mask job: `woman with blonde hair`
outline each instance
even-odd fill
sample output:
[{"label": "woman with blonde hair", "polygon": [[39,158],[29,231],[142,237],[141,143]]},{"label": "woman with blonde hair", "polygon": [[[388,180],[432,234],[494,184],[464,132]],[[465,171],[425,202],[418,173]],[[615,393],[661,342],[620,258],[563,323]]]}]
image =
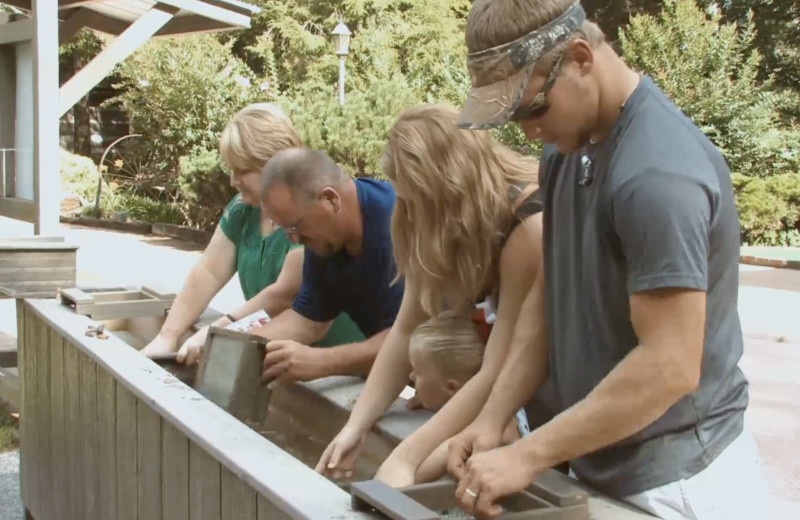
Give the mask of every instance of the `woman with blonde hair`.
[{"label": "woman with blonde hair", "polygon": [[[231,171],[230,183],[238,192],[225,209],[219,224],[201,258],[190,272],[159,333],[143,351],[148,357],[178,352],[178,361],[190,364],[197,362],[206,339],[208,328],[202,328],[179,347],[178,340],[198,318],[221,288],[237,273],[246,303],[212,323],[222,327],[262,309],[270,316],[275,316],[290,307],[300,288],[302,280],[303,248],[292,243],[283,231],[261,216],[260,204],[261,170],[269,159],[279,151],[303,146],[302,140],[287,116],[278,106],[270,103],[248,105],[236,114],[222,133],[219,144],[220,157]],[[321,345],[333,345],[363,340],[363,335],[347,316],[342,315],[336,320]]]},{"label": "woman with blonde hair", "polygon": [[367,432],[404,388],[411,372],[408,341],[416,328],[427,319],[444,311],[470,311],[479,303],[492,324],[480,369],[427,423],[401,443],[383,464],[377,476],[395,487],[412,484],[420,464],[443,442],[474,420],[486,400],[513,341],[525,340],[514,335],[521,307],[533,288],[541,263],[541,207],[536,196],[538,161],[515,152],[492,139],[487,132],[457,129],[458,110],[448,105],[420,105],[405,110],[391,130],[383,159],[383,170],[394,186],[398,197],[393,220],[393,243],[399,274],[405,276],[405,292],[400,312],[373,366],[364,389],[343,429],[325,450],[316,469],[337,479],[349,475]]}]

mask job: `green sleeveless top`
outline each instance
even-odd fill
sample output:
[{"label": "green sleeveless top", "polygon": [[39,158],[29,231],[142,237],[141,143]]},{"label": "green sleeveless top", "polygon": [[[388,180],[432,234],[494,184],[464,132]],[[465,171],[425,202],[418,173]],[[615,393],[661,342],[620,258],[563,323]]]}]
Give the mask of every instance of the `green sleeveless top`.
[{"label": "green sleeveless top", "polygon": [[[236,250],[236,267],[244,297],[248,301],[265,288],[275,282],[282,268],[286,255],[290,250],[301,246],[290,241],[282,229],[278,229],[267,236],[261,235],[261,215],[260,208],[250,206],[242,202],[241,196],[237,194],[226,207],[220,222],[220,227],[225,235],[234,243]],[[362,341],[366,338],[347,314],[343,313],[333,320],[331,328],[325,338],[318,342],[316,346],[331,346]]]}]

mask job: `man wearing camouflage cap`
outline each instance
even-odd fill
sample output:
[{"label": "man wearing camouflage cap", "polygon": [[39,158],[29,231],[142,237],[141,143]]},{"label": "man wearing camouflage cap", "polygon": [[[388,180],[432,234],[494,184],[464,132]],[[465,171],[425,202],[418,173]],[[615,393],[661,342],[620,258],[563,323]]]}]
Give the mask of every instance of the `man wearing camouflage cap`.
[{"label": "man wearing camouflage cap", "polygon": [[[475,0],[467,27],[468,64],[473,84],[458,125],[464,128],[489,129],[515,120],[530,139],[545,141],[540,183],[544,204],[544,278],[538,302],[526,302],[526,307],[544,314],[544,319],[530,319],[528,347],[512,351],[479,418],[450,443],[449,470],[460,480],[457,493],[461,506],[486,517],[499,514],[498,498],[523,489],[543,470],[568,460],[572,473],[584,482],[664,519],[728,520],[762,518],[766,516],[766,489],[754,440],[744,424],[749,384],[737,366],[744,346],[737,312],[739,227],[728,167],[719,151],[650,79],[627,68],[575,0]],[[530,367],[547,363],[549,405],[558,415],[513,445],[498,448],[503,424],[546,383]]]}]

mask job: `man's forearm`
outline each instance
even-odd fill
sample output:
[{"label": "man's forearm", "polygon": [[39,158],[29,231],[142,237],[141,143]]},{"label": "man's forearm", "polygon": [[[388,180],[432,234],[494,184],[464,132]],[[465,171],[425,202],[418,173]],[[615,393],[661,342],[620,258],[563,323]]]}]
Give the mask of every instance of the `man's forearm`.
[{"label": "man's forearm", "polygon": [[386,329],[362,342],[342,345],[324,349],[325,363],[328,368],[328,375],[362,375],[366,376],[369,372],[382,345],[388,334],[390,329]]},{"label": "man's forearm", "polygon": [[330,322],[316,322],[305,318],[292,309],[288,309],[264,325],[250,331],[251,334],[262,336],[270,340],[292,340],[305,345],[309,345],[323,338],[327,332],[330,326]]},{"label": "man's forearm", "polygon": [[579,457],[618,442],[640,431],[660,417],[686,393],[686,388],[670,380],[670,371],[665,369],[665,361],[658,351],[639,346],[614,368],[588,396],[519,442],[524,443],[524,449],[531,462],[538,467],[551,467],[565,461]]}]

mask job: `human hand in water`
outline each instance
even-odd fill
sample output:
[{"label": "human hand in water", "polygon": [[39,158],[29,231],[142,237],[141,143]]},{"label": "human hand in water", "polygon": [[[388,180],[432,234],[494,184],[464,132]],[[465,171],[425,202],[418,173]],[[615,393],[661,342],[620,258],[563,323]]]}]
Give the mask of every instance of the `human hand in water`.
[{"label": "human hand in water", "polygon": [[315,469],[318,473],[329,476],[334,479],[351,478],[356,460],[362,448],[366,435],[366,431],[362,429],[347,424],[337,435],[326,448]]},{"label": "human hand in water", "polygon": [[307,346],[292,340],[275,340],[266,344],[266,354],[264,359],[262,381],[266,383],[275,380],[281,383],[288,383],[296,381],[307,381],[327,376],[328,365],[324,358],[324,349]]},{"label": "human hand in water", "polygon": [[208,327],[203,327],[203,328],[194,333],[190,338],[183,342],[177,356],[178,363],[183,363],[190,365],[200,362],[200,358],[203,354],[203,350],[206,345],[206,339],[208,336]]},{"label": "human hand in water", "polygon": [[486,452],[475,454],[465,464],[463,476],[460,480],[455,495],[462,509],[481,518],[491,518],[501,515],[504,509],[495,503],[503,498],[522,491],[532,483],[537,475],[546,469],[534,461],[524,449],[523,441],[518,441],[512,444]]},{"label": "human hand in water", "polygon": [[160,332],[149,344],[140,351],[144,355],[151,358],[163,356],[174,353],[178,349],[177,340],[171,336],[163,335]]}]

